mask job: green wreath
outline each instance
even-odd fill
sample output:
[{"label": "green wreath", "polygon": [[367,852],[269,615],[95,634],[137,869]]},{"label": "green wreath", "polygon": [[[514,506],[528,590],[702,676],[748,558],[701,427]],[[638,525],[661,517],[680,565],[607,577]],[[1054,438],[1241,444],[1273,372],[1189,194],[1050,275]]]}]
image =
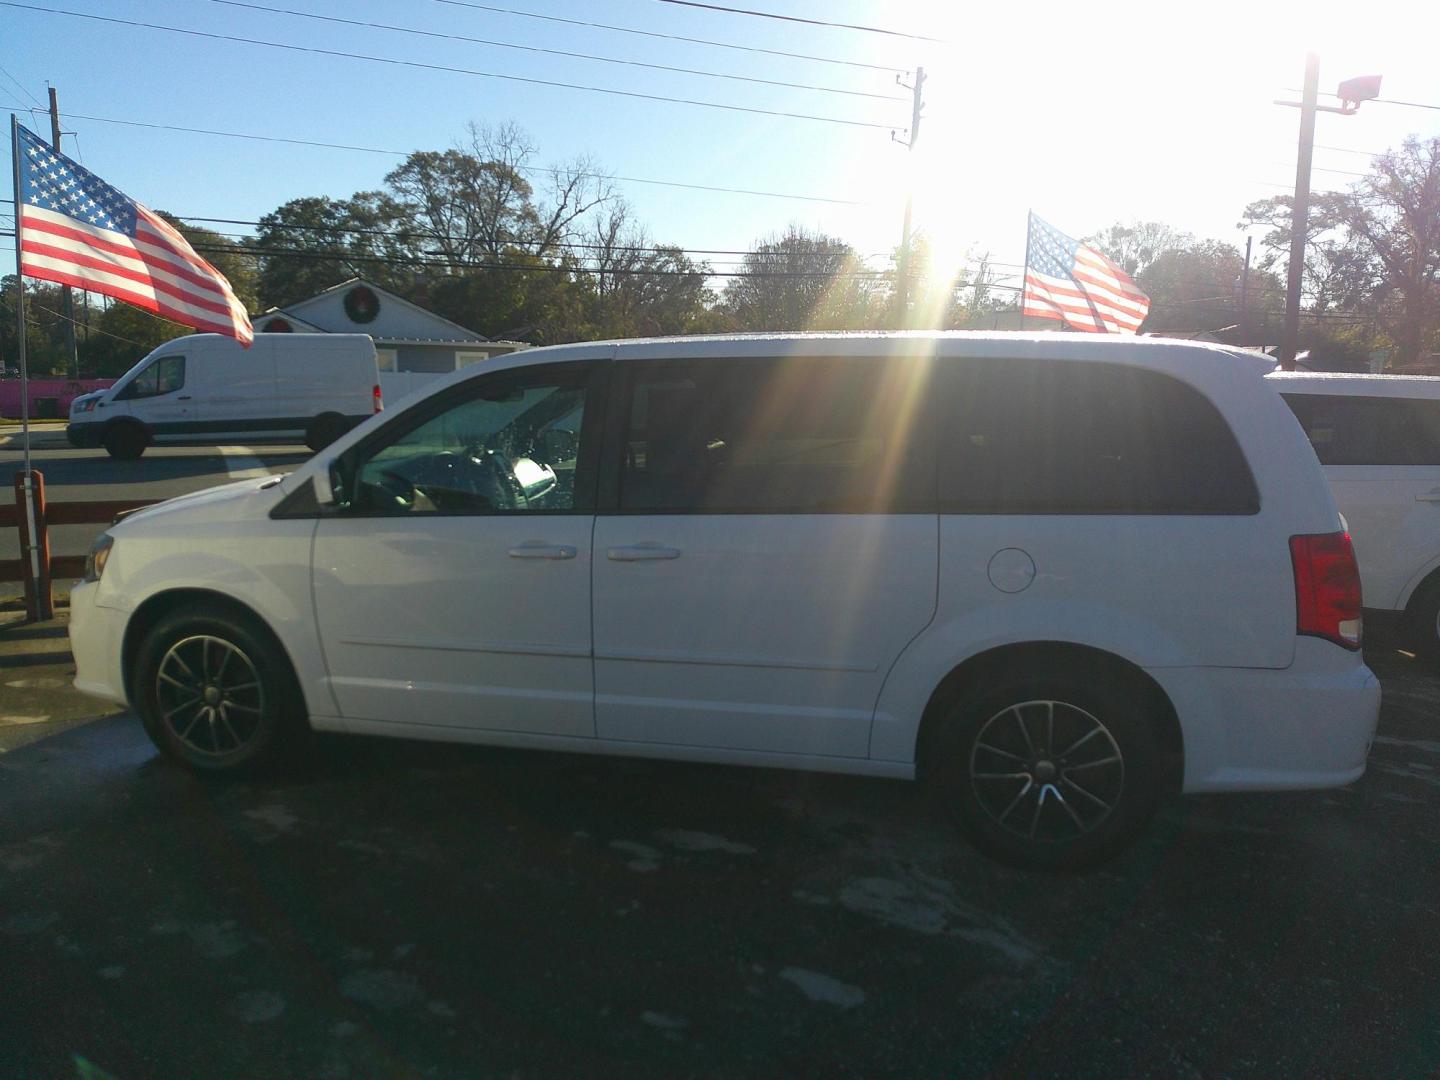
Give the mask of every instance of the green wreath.
[{"label": "green wreath", "polygon": [[352,321],[358,324],[368,324],[378,316],[380,308],[379,298],[371,288],[361,285],[353,288],[345,295],[343,302],[345,312]]}]

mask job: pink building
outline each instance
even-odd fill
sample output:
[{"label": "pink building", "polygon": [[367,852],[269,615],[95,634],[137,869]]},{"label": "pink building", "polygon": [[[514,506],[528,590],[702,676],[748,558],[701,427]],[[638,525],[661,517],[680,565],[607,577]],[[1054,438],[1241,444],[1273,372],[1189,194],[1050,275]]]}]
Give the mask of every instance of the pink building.
[{"label": "pink building", "polygon": [[[75,380],[56,378],[33,378],[28,381],[31,418],[67,418],[71,401],[81,394],[111,386],[116,379],[91,379]],[[21,414],[21,381],[17,378],[0,379],[0,418],[17,419]]]}]

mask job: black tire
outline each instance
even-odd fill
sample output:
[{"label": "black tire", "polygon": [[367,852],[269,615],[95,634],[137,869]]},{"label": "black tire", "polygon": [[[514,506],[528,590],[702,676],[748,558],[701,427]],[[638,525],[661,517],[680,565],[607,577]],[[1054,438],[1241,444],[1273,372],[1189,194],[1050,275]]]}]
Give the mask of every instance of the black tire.
[{"label": "black tire", "polygon": [[1417,590],[1407,608],[1406,619],[1409,640],[1415,652],[1429,660],[1440,660],[1440,576],[1434,576],[1423,583]]},{"label": "black tire", "polygon": [[1031,674],[1009,673],[949,708],[929,743],[926,774],[935,794],[961,831],[986,855],[1009,865],[1048,870],[1076,870],[1102,863],[1127,846],[1153,816],[1163,785],[1163,758],[1156,750],[1152,717],[1145,715],[1145,697],[1107,674],[1065,669]]},{"label": "black tire", "polygon": [[345,434],[347,427],[344,417],[336,413],[326,413],[315,417],[308,426],[305,437],[305,443],[312,451],[317,452],[329,445]]},{"label": "black tire", "polygon": [[102,442],[108,454],[113,458],[119,460],[137,460],[142,456],[149,443],[149,437],[144,428],[132,421],[113,425],[104,434]]},{"label": "black tire", "polygon": [[293,759],[308,741],[309,727],[301,693],[290,662],[274,638],[250,617],[196,607],[183,607],[166,614],[146,635],[138,651],[132,697],[148,735],[163,754],[196,771],[214,774],[250,774]]}]

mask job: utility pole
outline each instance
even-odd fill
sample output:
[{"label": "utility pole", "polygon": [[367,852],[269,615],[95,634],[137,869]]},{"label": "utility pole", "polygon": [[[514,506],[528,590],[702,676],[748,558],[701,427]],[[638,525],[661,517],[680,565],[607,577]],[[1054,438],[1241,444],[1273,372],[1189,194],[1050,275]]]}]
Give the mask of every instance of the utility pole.
[{"label": "utility pole", "polygon": [[[69,376],[73,381],[79,378],[77,345],[76,340],[73,299],[71,287],[64,284],[61,293],[61,311],[65,326],[66,340],[69,368]],[[52,147],[57,153],[61,153],[61,136],[57,90],[52,85],[49,89],[49,109],[52,137]]]},{"label": "utility pole", "polygon": [[1292,211],[1291,245],[1289,261],[1284,331],[1279,358],[1282,370],[1294,371],[1298,342],[1301,295],[1310,198],[1310,181],[1313,152],[1319,73],[1319,56],[1311,52],[1307,56],[1302,98],[1295,190]]},{"label": "utility pole", "polygon": [[1239,345],[1244,346],[1247,342],[1248,285],[1250,273],[1253,237],[1248,235],[1246,241],[1245,258],[1240,285],[1238,328],[1240,340]]},{"label": "utility pole", "polygon": [[[897,321],[903,325],[907,317],[911,250],[911,237],[913,202],[913,167],[907,171],[907,188],[898,265],[896,297]],[[898,140],[892,131],[892,140],[904,142],[908,153],[913,154],[919,136],[922,112],[922,92],[926,77],[923,67],[917,66],[912,89],[913,100],[911,122],[907,140]],[[901,86],[905,85],[898,74],[895,79]]]}]

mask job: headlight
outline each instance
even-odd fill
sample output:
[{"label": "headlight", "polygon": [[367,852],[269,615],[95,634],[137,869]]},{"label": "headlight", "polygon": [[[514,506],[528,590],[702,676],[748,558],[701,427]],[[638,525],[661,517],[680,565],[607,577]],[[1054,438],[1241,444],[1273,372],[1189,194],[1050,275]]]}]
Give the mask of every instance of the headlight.
[{"label": "headlight", "polygon": [[103,533],[92,545],[87,555],[83,581],[88,582],[98,582],[102,576],[114,542],[113,537],[107,533]]}]

